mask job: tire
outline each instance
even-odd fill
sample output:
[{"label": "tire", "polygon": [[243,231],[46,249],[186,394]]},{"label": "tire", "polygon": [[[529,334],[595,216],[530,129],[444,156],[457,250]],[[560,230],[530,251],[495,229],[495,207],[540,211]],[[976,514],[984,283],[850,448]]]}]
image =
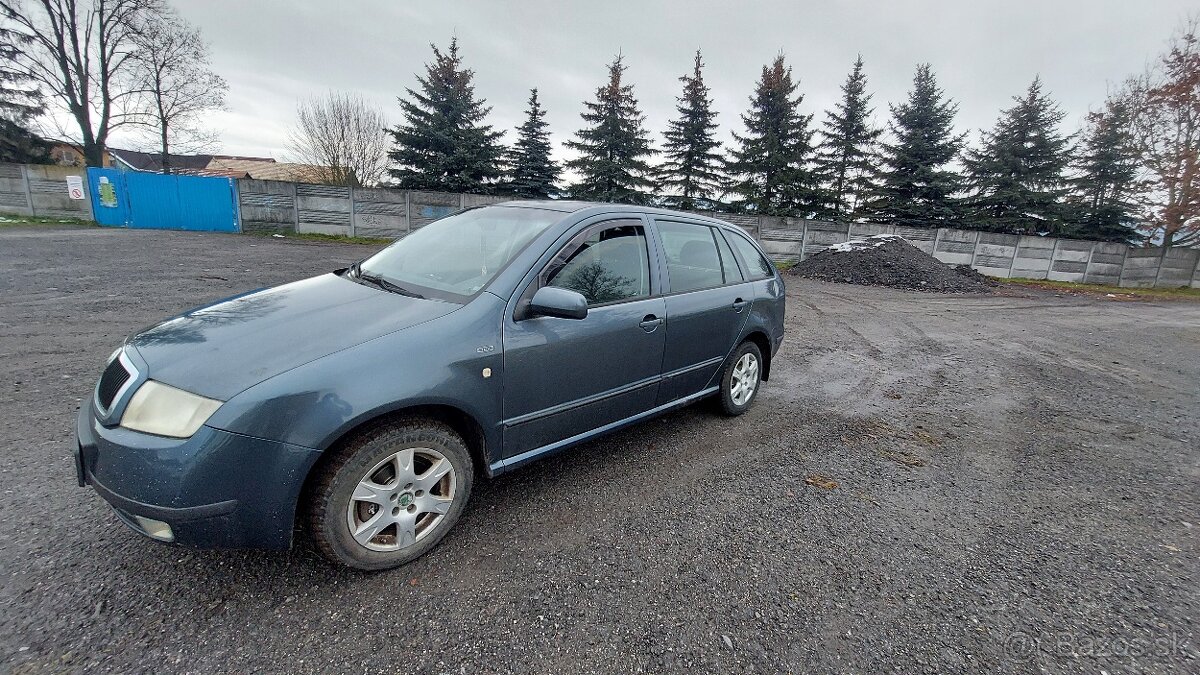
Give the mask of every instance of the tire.
[{"label": "tire", "polygon": [[[763,359],[760,350],[755,343],[748,341],[741,344],[729,360],[721,376],[719,398],[721,412],[728,416],[738,416],[747,411],[757,395],[761,381]],[[752,387],[746,392],[747,380]]]},{"label": "tire", "polygon": [[474,473],[473,461],[463,439],[450,427],[431,420],[408,420],[372,427],[341,448],[323,468],[311,491],[308,504],[308,527],[317,550],[332,562],[365,571],[385,570],[407,564],[436,546],[458,520],[470,496]]}]

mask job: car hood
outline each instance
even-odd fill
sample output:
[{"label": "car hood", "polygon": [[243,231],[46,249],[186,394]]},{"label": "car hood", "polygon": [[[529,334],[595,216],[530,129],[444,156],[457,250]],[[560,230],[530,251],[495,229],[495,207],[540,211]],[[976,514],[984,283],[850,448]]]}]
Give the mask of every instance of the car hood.
[{"label": "car hood", "polygon": [[273,376],[319,358],[375,338],[443,316],[462,306],[454,303],[413,298],[366,286],[332,273],[276,287],[246,293],[185,312],[137,334],[128,341],[146,363],[149,378],[210,398],[226,400],[246,389]]}]

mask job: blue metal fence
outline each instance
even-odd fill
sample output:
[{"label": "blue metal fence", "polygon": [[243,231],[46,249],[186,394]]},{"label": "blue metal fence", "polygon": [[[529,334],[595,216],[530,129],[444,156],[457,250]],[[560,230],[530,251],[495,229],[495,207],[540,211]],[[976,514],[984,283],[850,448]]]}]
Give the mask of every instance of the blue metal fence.
[{"label": "blue metal fence", "polygon": [[131,172],[100,168],[88,168],[88,179],[95,220],[102,225],[117,227],[235,232],[239,231],[236,188],[232,179],[219,177],[169,175],[144,172]]}]

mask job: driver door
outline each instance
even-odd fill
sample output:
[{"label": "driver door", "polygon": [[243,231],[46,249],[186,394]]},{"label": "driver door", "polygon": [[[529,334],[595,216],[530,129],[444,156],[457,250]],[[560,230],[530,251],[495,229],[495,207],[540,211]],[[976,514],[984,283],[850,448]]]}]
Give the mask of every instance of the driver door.
[{"label": "driver door", "polygon": [[[505,408],[504,441],[506,459],[527,453],[531,456],[574,437],[655,407],[665,344],[665,303],[659,292],[653,249],[643,219],[625,217],[588,224],[554,254],[523,293],[515,316],[506,320],[504,339]],[[545,284],[577,291],[588,299],[589,313],[584,320],[522,315],[532,293]]]}]

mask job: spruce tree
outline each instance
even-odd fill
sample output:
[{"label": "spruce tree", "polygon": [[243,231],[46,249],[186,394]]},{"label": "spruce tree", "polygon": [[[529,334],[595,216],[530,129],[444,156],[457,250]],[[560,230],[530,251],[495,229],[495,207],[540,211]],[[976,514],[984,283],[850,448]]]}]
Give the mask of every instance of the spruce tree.
[{"label": "spruce tree", "polygon": [[980,150],[968,152],[969,187],[971,193],[966,202],[969,225],[984,230],[1014,233],[1044,232],[1063,233],[1064,211],[1062,201],[1068,192],[1065,171],[1070,161],[1069,138],[1060,133],[1058,127],[1065,114],[1042,90],[1040,79],[1035,77],[1024,96],[1014,98],[1015,106],[1003,111],[994,129],[984,133]]},{"label": "spruce tree", "polygon": [[836,219],[851,219],[873,189],[872,177],[874,170],[875,147],[883,130],[872,127],[870,119],[873,110],[870,106],[871,95],[866,91],[866,77],[863,71],[863,58],[859,56],[841,89],[842,96],[835,109],[827,112],[823,127],[818,163],[819,172],[830,199],[831,216]]},{"label": "spruce tree", "polygon": [[498,142],[503,133],[494,131],[484,121],[491,109],[484,100],[476,98],[472,82],[475,72],[463,67],[455,37],[445,54],[433,45],[434,61],[426,65],[426,76],[417,76],[420,91],[406,89],[410,100],[400,99],[404,122],[392,130],[394,148],[388,155],[398,166],[390,171],[400,188],[450,192],[491,193],[501,174],[502,147]]},{"label": "spruce tree", "polygon": [[547,199],[558,193],[556,185],[559,175],[559,167],[550,156],[552,147],[544,110],[538,98],[538,90],[533,88],[529,97],[526,121],[517,128],[517,140],[508,153],[508,161],[504,191],[515,196],[537,199]]},{"label": "spruce tree", "polygon": [[741,117],[748,133],[744,136],[733,133],[736,145],[725,168],[731,176],[730,190],[740,198],[733,205],[740,209],[768,215],[794,215],[805,216],[824,213],[826,204],[817,176],[808,165],[813,159],[812,131],[808,128],[812,115],[802,115],[798,107],[803,100],[781,53],[770,66],[764,66],[754,94],[750,98],[751,108]]},{"label": "spruce tree", "polygon": [[957,105],[943,95],[928,63],[917,66],[912,88],[905,103],[890,107],[892,118],[888,125],[892,139],[882,146],[877,185],[866,208],[872,219],[904,226],[929,227],[949,226],[958,220],[959,206],[955,198],[962,185],[962,177],[948,165],[958,156],[963,137],[955,135],[953,128]]},{"label": "spruce tree", "polygon": [[1102,111],[1089,114],[1087,127],[1084,133],[1076,162],[1077,175],[1072,182],[1072,194],[1068,201],[1070,213],[1067,219],[1068,234],[1079,238],[1136,243],[1141,238],[1135,229],[1137,222],[1134,199],[1139,190],[1138,175],[1140,161],[1130,129],[1131,111],[1125,99],[1111,99]]},{"label": "spruce tree", "polygon": [[565,144],[579,154],[566,165],[577,172],[581,178],[570,188],[571,196],[581,199],[642,204],[649,201],[655,185],[648,159],[655,154],[644,126],[645,117],[640,110],[631,85],[623,84],[622,78],[626,68],[622,63],[622,56],[618,55],[609,66],[609,82],[597,90],[595,101],[585,102],[586,110],[580,114],[587,126],[576,132],[576,139]]},{"label": "spruce tree", "polygon": [[29,83],[29,78],[11,67],[15,62],[28,38],[11,29],[0,27],[0,162],[25,163],[39,163],[48,161],[50,145],[29,129],[30,122],[44,111],[41,93]]},{"label": "spruce tree", "polygon": [[664,161],[660,173],[660,184],[668,194],[664,198],[665,205],[681,209],[713,208],[723,182],[720,143],[715,137],[717,126],[708,87],[703,80],[703,64],[701,52],[696,50],[693,73],[678,78],[683,84],[683,93],[677,99],[678,118],[670,121],[664,135],[665,140],[663,148]]}]

